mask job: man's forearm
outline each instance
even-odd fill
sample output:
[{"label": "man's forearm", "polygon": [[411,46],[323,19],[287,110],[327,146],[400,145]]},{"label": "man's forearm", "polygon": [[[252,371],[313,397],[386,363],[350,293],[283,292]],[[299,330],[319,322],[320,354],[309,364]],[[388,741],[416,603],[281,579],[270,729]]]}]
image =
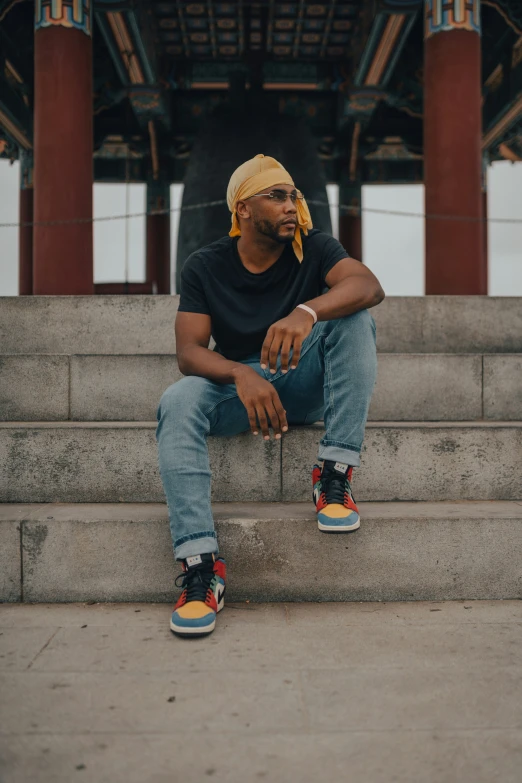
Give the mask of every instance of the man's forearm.
[{"label": "man's forearm", "polygon": [[197,345],[191,345],[185,349],[182,355],[178,357],[179,368],[183,375],[200,376],[215,382],[225,384],[235,383],[238,372],[249,370],[248,366],[228,359],[217,353],[207,348]]},{"label": "man's forearm", "polygon": [[302,303],[307,305],[315,311],[319,321],[326,321],[341,318],[364,309],[373,307],[381,302],[385,295],[379,284],[377,288],[365,277],[354,276],[341,281],[324,294],[316,298]]}]

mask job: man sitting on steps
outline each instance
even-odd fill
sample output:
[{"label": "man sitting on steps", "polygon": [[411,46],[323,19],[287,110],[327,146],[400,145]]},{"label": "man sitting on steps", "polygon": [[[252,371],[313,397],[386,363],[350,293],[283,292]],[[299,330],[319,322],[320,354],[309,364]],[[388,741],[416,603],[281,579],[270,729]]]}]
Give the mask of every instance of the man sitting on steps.
[{"label": "man sitting on steps", "polygon": [[[359,515],[351,492],[352,468],[359,465],[366,421],[376,375],[375,322],[367,310],[383,300],[384,292],[370,269],[348,256],[346,250],[332,237],[313,228],[306,202],[287,171],[274,158],[257,155],[234,171],[227,190],[227,202],[232,215],[231,234],[190,255],[182,269],[179,309],[175,326],[178,362],[184,377],[165,390],[157,410],[157,436],[160,471],[168,505],[175,556],[182,564],[182,594],[172,613],[171,630],[182,636],[206,635],[214,629],[217,612],[223,608],[226,573],[225,561],[219,556],[210,500],[211,476],[206,436],[230,436],[249,430],[269,441],[270,425],[277,440],[294,424],[310,424],[324,418],[325,429],[312,479],[319,531],[348,532],[360,527]],[[217,344],[214,351],[208,349],[211,334]]]}]

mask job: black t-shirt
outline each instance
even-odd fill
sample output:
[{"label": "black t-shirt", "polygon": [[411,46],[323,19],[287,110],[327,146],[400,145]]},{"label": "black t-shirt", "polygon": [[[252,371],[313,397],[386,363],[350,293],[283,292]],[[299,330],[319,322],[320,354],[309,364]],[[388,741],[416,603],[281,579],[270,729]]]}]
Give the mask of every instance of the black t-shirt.
[{"label": "black t-shirt", "polygon": [[269,326],[293,312],[296,306],[320,295],[326,287],[325,277],[338,261],[350,256],[337,240],[328,234],[312,229],[307,236],[303,235],[303,260],[300,264],[290,244],[286,246],[280,257],[270,268],[259,274],[249,272],[242,263],[237,248],[238,238],[225,237],[191,254],[182,268],[179,311],[207,314],[211,316],[212,336],[216,343],[215,350],[227,358],[236,361],[260,351]]}]

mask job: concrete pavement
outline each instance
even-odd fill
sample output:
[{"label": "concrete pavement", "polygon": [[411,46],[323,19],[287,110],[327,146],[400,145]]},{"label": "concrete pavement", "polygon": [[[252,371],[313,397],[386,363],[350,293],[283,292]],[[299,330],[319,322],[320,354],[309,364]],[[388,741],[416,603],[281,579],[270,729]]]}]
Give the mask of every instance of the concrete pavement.
[{"label": "concrete pavement", "polygon": [[168,631],[169,605],[147,604],[44,605],[14,604],[0,606],[0,782],[5,783],[116,783],[224,781],[228,782],[345,780],[369,783],[456,783],[519,783],[522,766],[522,601],[457,601],[422,603],[231,604],[221,613],[215,634],[205,640],[179,640]]}]

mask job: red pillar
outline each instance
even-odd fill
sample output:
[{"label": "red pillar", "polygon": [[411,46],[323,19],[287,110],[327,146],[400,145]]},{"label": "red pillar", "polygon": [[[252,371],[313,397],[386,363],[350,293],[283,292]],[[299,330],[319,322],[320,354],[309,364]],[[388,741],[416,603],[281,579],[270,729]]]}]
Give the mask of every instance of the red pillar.
[{"label": "red pillar", "polygon": [[170,234],[170,187],[169,183],[151,180],[148,184],[147,191],[146,249],[146,282],[152,284],[152,293],[163,294],[171,294],[171,283],[170,278],[171,272],[170,251],[171,247]]},{"label": "red pillar", "polygon": [[[481,136],[481,59],[479,5],[478,0],[465,5],[457,0],[442,5],[430,0],[426,4],[426,37],[424,51],[424,164],[426,227],[426,294],[487,294],[487,269],[484,251]],[[451,215],[453,219],[430,218],[429,215]],[[457,221],[458,216],[471,219]]]},{"label": "red pillar", "polygon": [[[92,195],[93,171],[92,66],[92,42],[89,3],[75,3],[73,9],[57,4],[58,11],[64,18],[52,19],[53,4],[40,0],[36,5],[35,62],[34,152],[35,156],[34,177],[35,186],[33,247],[34,261],[34,294],[78,295],[94,293],[93,276]],[[63,26],[69,12],[78,14],[74,26]],[[48,221],[72,221],[54,225],[37,225]]]},{"label": "red pillar", "polygon": [[19,295],[33,295],[33,172],[33,158],[31,152],[22,151],[20,157],[20,185],[19,218],[20,225],[19,232]]},{"label": "red pillar", "polygon": [[357,181],[345,181],[341,180],[339,191],[339,240],[350,256],[358,260],[362,261],[362,224],[361,201],[361,183]]}]

